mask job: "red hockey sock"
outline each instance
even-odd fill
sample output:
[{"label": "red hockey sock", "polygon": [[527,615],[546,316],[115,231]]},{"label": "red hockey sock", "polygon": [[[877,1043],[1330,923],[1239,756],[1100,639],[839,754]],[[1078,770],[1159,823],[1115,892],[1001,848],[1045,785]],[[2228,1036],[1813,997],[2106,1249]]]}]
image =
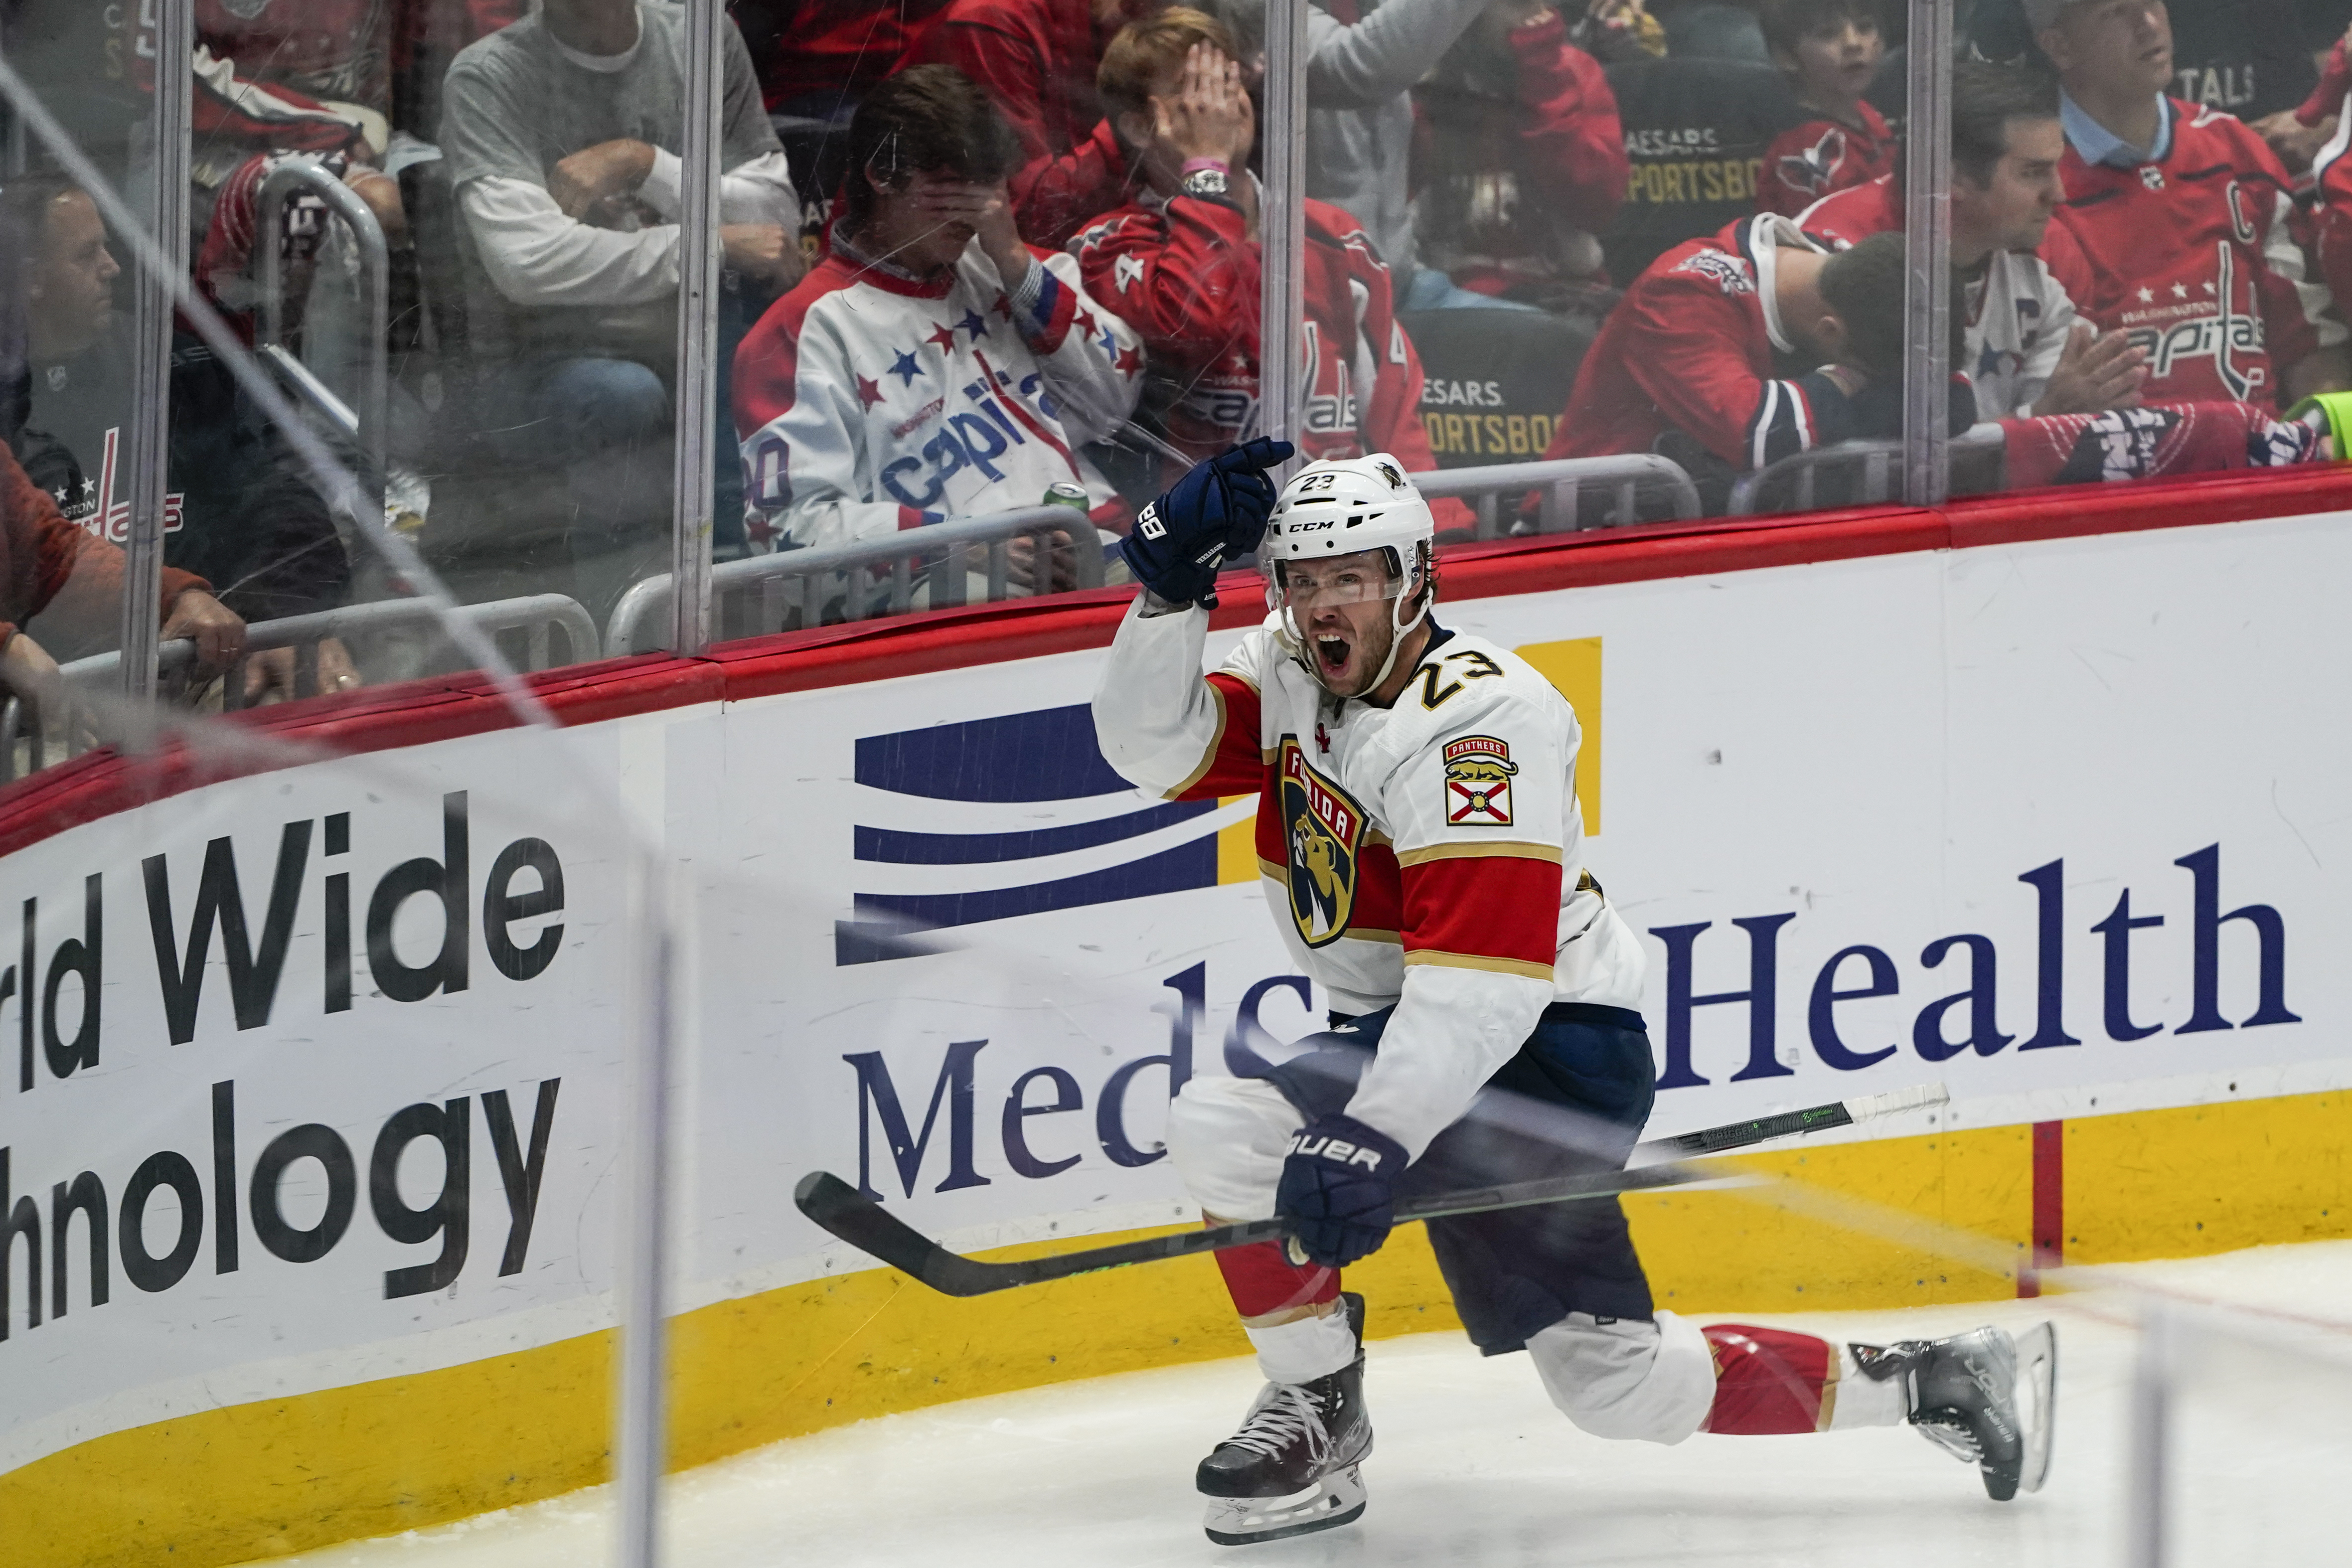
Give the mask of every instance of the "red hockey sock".
[{"label": "red hockey sock", "polygon": [[1725,1322],[1703,1328],[1717,1367],[1717,1390],[1703,1430],[1726,1434],[1756,1435],[1814,1432],[1824,1425],[1823,1388],[1837,1368],[1836,1352],[1828,1342],[1811,1335]]},{"label": "red hockey sock", "polygon": [[1288,1309],[1333,1301],[1339,1295],[1339,1271],[1317,1265],[1297,1266],[1289,1263],[1282,1241],[1267,1242],[1223,1249],[1214,1255],[1238,1312],[1246,1321]]}]

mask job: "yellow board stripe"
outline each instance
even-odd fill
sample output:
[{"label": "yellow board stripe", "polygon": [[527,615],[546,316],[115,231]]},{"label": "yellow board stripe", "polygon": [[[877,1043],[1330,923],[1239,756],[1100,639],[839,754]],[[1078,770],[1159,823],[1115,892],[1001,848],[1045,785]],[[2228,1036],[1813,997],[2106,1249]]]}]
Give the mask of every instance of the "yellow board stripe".
[{"label": "yellow board stripe", "polygon": [[[96,1438],[0,1476],[0,1568],[213,1568],[426,1526],[607,1480],[613,1337],[602,1332],[439,1371],[205,1412]],[[1247,1354],[1213,1262],[1198,1257],[960,1301],[937,1295],[885,1268],[821,1279],[698,1310],[673,1321],[671,1465],[678,1468],[862,1418],[1108,1373]],[[2068,1261],[2088,1264],[2211,1254],[2258,1245],[2352,1237],[2352,1094],[2340,1091],[2070,1121],[2064,1124]],[[1691,1313],[1906,1309],[2013,1296],[2016,1269],[1987,1270],[1774,1207],[1744,1192],[1664,1192],[1622,1200],[1660,1306]],[[2021,1266],[2031,1261],[2032,1130],[2015,1125],[1749,1155],[1755,1168],[1909,1211],[2013,1247]],[[1459,1327],[1421,1229],[1409,1226],[1349,1274],[1369,1299],[1372,1337]],[[1069,1242],[998,1248],[992,1259],[1040,1256]]]},{"label": "yellow board stripe", "polygon": [[1448,842],[1416,849],[1399,851],[1396,857],[1401,868],[1442,859],[1486,858],[1514,858],[1549,861],[1556,864],[1562,860],[1563,853],[1559,847],[1523,841],[1495,840],[1476,842]]},{"label": "yellow board stripe", "polygon": [[1403,956],[1406,965],[1431,965],[1516,974],[1549,983],[1555,979],[1554,965],[1485,955],[1468,954],[1429,949],[1408,949]]}]

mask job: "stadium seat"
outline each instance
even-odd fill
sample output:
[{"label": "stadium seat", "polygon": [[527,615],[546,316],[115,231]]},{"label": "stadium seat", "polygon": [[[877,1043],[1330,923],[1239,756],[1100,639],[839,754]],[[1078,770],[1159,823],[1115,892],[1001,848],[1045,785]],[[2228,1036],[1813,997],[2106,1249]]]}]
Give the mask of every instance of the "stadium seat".
[{"label": "stadium seat", "polygon": [[1660,254],[1685,240],[1713,233],[1756,210],[1755,192],[1765,150],[1779,134],[1797,123],[1801,113],[1780,74],[1770,66],[1740,59],[1670,58],[1616,63],[1605,68],[1619,110],[1632,166],[1628,198],[1602,241],[1609,272],[1621,285],[1635,278]]},{"label": "stadium seat", "polygon": [[1439,468],[1458,468],[1539,459],[1548,447],[1584,354],[1597,335],[1598,322],[1531,310],[1501,309],[1442,309],[1398,314],[1423,363],[1425,385],[1419,408]]}]

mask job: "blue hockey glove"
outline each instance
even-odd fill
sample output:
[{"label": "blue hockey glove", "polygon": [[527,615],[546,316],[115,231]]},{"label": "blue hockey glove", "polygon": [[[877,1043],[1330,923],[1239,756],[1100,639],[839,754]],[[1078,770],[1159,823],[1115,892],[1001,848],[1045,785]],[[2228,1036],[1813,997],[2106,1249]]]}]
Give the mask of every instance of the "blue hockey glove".
[{"label": "blue hockey glove", "polygon": [[1119,548],[1136,579],[1170,604],[1195,603],[1213,609],[1215,575],[1221,564],[1255,550],[1278,496],[1263,470],[1290,458],[1296,449],[1288,443],[1262,437],[1196,465],[1139,514],[1134,529]]},{"label": "blue hockey glove", "polygon": [[1384,1134],[1348,1116],[1335,1113],[1310,1122],[1291,1139],[1277,1188],[1276,1214],[1292,1224],[1300,1247],[1314,1263],[1334,1268],[1345,1267],[1380,1248],[1393,1226],[1393,1192],[1409,1162],[1402,1146]]}]

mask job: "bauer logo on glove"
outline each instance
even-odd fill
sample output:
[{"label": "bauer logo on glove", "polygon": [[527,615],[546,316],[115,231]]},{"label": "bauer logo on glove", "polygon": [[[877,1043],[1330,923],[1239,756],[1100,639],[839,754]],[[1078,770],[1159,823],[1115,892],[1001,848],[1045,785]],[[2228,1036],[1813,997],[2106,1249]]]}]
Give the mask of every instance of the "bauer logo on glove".
[{"label": "bauer logo on glove", "polygon": [[1379,1151],[1344,1140],[1324,1135],[1319,1136],[1302,1131],[1294,1136],[1286,1151],[1287,1154],[1326,1159],[1346,1165],[1363,1165],[1374,1171],[1381,1169],[1383,1157]]},{"label": "bauer logo on glove", "polygon": [[1166,604],[1216,607],[1215,581],[1218,567],[1255,552],[1276,500],[1276,490],[1263,470],[1290,458],[1296,449],[1288,443],[1261,437],[1195,466],[1139,514],[1135,529],[1120,544],[1120,552],[1136,579]]}]

